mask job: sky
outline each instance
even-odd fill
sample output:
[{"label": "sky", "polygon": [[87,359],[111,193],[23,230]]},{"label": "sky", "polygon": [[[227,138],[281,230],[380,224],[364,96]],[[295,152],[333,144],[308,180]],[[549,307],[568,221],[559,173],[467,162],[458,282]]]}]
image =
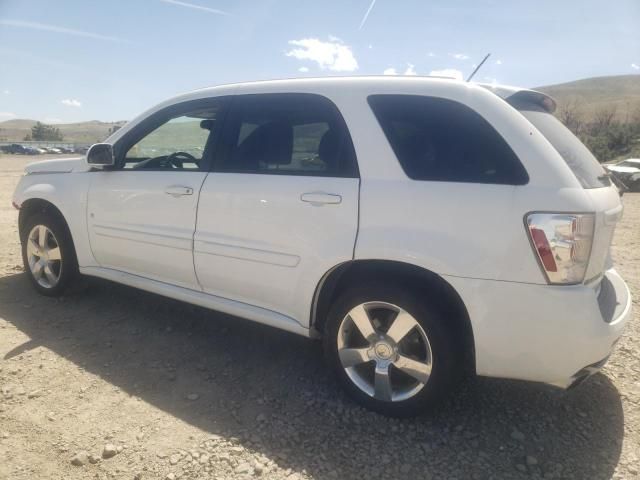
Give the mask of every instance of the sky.
[{"label": "sky", "polygon": [[340,75],[442,75],[466,78],[488,52],[492,55],[473,80],[531,87],[565,82],[588,77],[640,73],[640,0],[328,0],[316,1],[292,0],[0,0],[0,121],[16,118],[28,118],[53,123],[92,120],[127,120],[167,98],[189,90],[226,83],[264,79]]}]

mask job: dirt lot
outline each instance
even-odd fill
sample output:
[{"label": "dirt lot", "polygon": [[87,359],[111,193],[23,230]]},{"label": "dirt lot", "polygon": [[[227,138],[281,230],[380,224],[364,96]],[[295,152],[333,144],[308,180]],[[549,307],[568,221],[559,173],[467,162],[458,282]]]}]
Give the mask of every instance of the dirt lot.
[{"label": "dirt lot", "polygon": [[[390,420],[359,408],[344,397],[324,368],[319,344],[303,338],[107,282],[90,279],[87,290],[56,300],[35,295],[21,271],[15,212],[9,202],[26,159],[0,155],[0,303],[0,479],[107,479],[248,478],[291,479],[440,478],[571,478],[578,479],[639,478],[640,472],[640,305],[635,301],[636,315],[605,370],[577,389],[565,394],[547,386],[481,378],[464,388],[451,403],[429,416],[411,420]],[[614,258],[636,297],[640,299],[640,193],[624,196],[626,212],[615,239]]]}]

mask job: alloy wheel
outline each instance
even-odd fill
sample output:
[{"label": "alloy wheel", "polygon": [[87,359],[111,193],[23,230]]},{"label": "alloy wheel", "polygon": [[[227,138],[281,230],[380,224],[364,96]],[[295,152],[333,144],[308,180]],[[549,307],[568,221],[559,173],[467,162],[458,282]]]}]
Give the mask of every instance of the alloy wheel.
[{"label": "alloy wheel", "polygon": [[44,288],[54,288],[59,282],[62,270],[62,258],[60,248],[57,239],[51,230],[44,225],[36,225],[31,230],[27,238],[27,243],[26,247],[28,263],[31,273],[38,284]]},{"label": "alloy wheel", "polygon": [[361,391],[378,400],[392,402],[407,400],[422,390],[429,380],[433,365],[433,355],[427,335],[418,321],[409,313],[400,307],[389,302],[365,302],[351,309],[343,319],[338,330],[337,345],[338,353],[341,364],[349,378]]}]

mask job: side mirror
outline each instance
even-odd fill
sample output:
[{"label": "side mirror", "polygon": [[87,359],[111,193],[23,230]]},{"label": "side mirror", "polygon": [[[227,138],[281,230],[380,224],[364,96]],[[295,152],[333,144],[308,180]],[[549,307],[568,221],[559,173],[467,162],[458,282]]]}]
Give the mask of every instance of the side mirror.
[{"label": "side mirror", "polygon": [[87,152],[86,159],[88,165],[93,166],[98,166],[102,167],[107,166],[112,166],[115,164],[115,160],[113,152],[113,148],[111,144],[103,143],[99,143],[91,146]]}]

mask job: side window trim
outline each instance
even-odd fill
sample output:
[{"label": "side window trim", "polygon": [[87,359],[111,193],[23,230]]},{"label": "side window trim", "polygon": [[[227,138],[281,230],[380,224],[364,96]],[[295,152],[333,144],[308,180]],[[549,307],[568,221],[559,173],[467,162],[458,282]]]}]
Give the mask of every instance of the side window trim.
[{"label": "side window trim", "polygon": [[[236,173],[266,175],[322,177],[335,178],[360,178],[357,157],[349,128],[341,112],[335,103],[324,95],[313,93],[293,93],[283,92],[279,93],[239,93],[232,96],[226,106],[225,113],[225,119],[210,171],[220,173]],[[252,97],[283,97],[285,96],[305,96],[319,98],[331,108],[333,119],[343,135],[343,148],[347,150],[345,157],[349,163],[339,175],[329,174],[322,171],[312,171],[270,170],[272,171],[235,169],[222,166],[229,160],[236,147],[235,143],[238,137],[242,118],[241,111],[238,106],[241,102],[247,101]]]},{"label": "side window trim", "polygon": [[[233,95],[225,95],[189,100],[170,105],[150,115],[135,126],[113,145],[115,160],[115,165],[111,170],[116,171],[123,171],[125,156],[129,149],[157,128],[174,118],[179,117],[181,113],[185,113],[195,109],[205,107],[217,103],[221,104],[220,117],[220,125],[215,128],[213,135],[209,138],[204,150],[204,155],[202,159],[202,168],[197,172],[210,172],[213,160],[217,152],[217,143],[221,136],[227,114],[229,110],[229,105]],[[143,169],[139,171],[161,171],[165,172],[196,171],[192,170]]]}]

